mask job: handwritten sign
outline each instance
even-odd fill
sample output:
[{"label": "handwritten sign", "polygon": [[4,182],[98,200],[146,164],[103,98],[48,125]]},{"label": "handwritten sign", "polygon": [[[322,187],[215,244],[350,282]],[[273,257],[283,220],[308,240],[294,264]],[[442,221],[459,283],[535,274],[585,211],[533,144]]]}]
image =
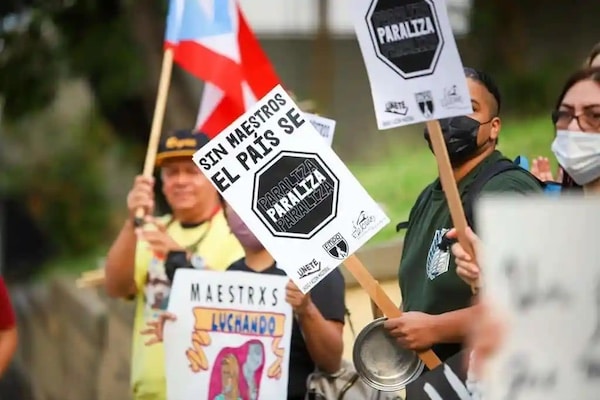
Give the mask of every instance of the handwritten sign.
[{"label": "handwritten sign", "polygon": [[254,234],[304,293],[308,291],[378,232],[389,220],[378,205],[369,195],[329,146],[324,145],[322,138],[308,121],[304,114],[281,87],[279,85],[194,155],[194,161]]},{"label": "handwritten sign", "polygon": [[331,119],[327,118],[314,114],[308,113],[304,114],[311,123],[315,129],[330,147],[332,145],[334,133],[335,131],[336,121]]},{"label": "handwritten sign", "polygon": [[558,199],[545,197],[509,198],[484,198],[481,202],[477,220],[481,223],[479,227],[484,247],[484,294],[496,308],[500,316],[506,314],[506,337],[499,353],[491,361],[485,373],[483,387],[485,400],[597,399],[600,392],[600,249],[598,242],[597,228],[600,224],[600,204],[597,199],[587,199],[562,196]]},{"label": "handwritten sign", "polygon": [[179,269],[176,274],[168,310],[177,316],[177,321],[166,324],[164,331],[165,355],[168,398],[174,400],[218,399],[223,398],[266,400],[286,397],[287,390],[292,319],[292,309],[285,301],[285,286],[288,280],[285,276],[279,276],[242,272],[217,272],[205,270]]},{"label": "handwritten sign", "polygon": [[444,0],[353,0],[352,5],[355,30],[366,67],[370,83],[378,127],[382,130],[427,121],[472,113],[471,100],[464,75],[461,61],[452,32]]}]

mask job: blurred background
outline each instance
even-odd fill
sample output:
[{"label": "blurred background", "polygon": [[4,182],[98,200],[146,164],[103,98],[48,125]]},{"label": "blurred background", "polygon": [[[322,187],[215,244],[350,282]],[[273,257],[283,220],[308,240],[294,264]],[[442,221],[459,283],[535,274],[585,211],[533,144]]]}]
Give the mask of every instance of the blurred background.
[{"label": "blurred background", "polygon": [[[126,214],[125,197],[135,175],[141,172],[154,106],[162,56],[167,0],[0,0],[0,269],[10,284],[21,315],[35,312],[36,307],[59,307],[59,303],[46,300],[57,290],[71,291],[74,299],[84,295],[63,280],[84,270],[96,268]],[[240,0],[246,16],[287,87],[301,100],[313,100],[317,112],[338,121],[333,147],[375,199],[382,203],[394,223],[405,219],[417,194],[436,174],[435,162],[422,137],[422,125],[379,132],[376,127],[368,79],[354,33],[348,0]],[[483,0],[446,0],[463,63],[489,72],[496,78],[503,95],[503,126],[500,148],[508,157],[550,155],[553,128],[549,116],[561,86],[568,73],[581,65],[592,46],[600,39],[600,1]],[[163,130],[194,126],[202,84],[175,65]],[[76,376],[45,378],[64,388],[42,398],[65,399],[94,399],[88,394],[65,394],[64,383],[75,382],[89,365],[80,360],[64,367]],[[373,239],[372,248],[390,243],[399,251],[393,222]],[[55,335],[61,324],[46,316],[31,323],[47,329],[39,334],[25,327],[24,334]],[[105,327],[94,320],[69,340],[87,340]],[[103,302],[85,316],[101,315],[104,306],[115,310],[122,305]],[[29,347],[20,357],[26,365],[36,350]],[[126,380],[127,367],[110,367],[119,370],[117,380]],[[71,317],[80,304],[73,300]],[[81,355],[98,359],[97,352]],[[394,274],[396,265],[385,265]],[[97,339],[103,343],[109,340],[105,335]],[[132,333],[125,323],[123,332]]]}]

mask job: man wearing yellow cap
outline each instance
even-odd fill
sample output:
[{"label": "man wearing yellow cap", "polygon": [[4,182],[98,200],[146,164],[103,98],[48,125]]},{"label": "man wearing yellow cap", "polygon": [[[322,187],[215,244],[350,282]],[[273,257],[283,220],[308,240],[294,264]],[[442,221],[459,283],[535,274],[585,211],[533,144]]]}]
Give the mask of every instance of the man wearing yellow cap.
[{"label": "man wearing yellow cap", "polygon": [[[154,320],[167,306],[174,272],[165,261],[168,252],[177,252],[188,259],[195,268],[207,268],[224,271],[229,265],[243,256],[242,248],[231,233],[224,216],[218,193],[192,160],[192,155],[210,140],[206,135],[186,130],[179,130],[164,137],[160,143],[155,163],[160,170],[163,192],[173,214],[152,218],[155,202],[153,193],[154,179],[138,175],[127,197],[129,216],[107,254],[105,288],[109,296],[120,298],[135,299],[136,305],[134,329],[131,380],[134,400],[166,400],[164,361],[164,349],[162,345],[146,346],[140,332],[149,320]],[[147,217],[145,227],[136,229],[134,222],[135,213],[138,208],[143,208]]]}]

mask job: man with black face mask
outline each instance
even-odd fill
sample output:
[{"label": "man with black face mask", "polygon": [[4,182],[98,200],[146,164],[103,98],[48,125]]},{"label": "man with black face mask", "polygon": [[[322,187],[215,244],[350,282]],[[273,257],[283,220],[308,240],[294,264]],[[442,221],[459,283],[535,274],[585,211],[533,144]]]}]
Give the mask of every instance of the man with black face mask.
[{"label": "man with black face mask", "polygon": [[[453,226],[447,203],[438,178],[421,193],[410,213],[399,271],[399,277],[404,313],[401,317],[388,320],[385,325],[402,346],[415,350],[433,349],[442,361],[460,352],[473,314],[471,289],[457,275],[455,262],[451,254],[445,235]],[[471,115],[445,119],[440,122],[460,195],[464,205],[471,192],[510,192],[523,194],[542,192],[542,186],[529,172],[516,166],[496,149],[501,126],[499,115],[501,100],[499,90],[490,77],[484,73],[470,68],[465,69],[473,110]],[[431,148],[427,130],[424,135]],[[474,224],[469,215],[469,225]]]}]

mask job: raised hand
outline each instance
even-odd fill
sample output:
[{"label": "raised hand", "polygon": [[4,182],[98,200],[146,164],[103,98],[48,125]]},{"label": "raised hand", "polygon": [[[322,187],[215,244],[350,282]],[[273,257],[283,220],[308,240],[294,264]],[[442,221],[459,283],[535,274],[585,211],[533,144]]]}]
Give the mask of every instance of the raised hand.
[{"label": "raised hand", "polygon": [[146,346],[154,345],[163,341],[163,332],[166,321],[176,321],[176,315],[166,312],[162,312],[159,316],[157,320],[147,322],[146,328],[139,332],[144,336],[150,336],[149,340],[145,342]]}]

